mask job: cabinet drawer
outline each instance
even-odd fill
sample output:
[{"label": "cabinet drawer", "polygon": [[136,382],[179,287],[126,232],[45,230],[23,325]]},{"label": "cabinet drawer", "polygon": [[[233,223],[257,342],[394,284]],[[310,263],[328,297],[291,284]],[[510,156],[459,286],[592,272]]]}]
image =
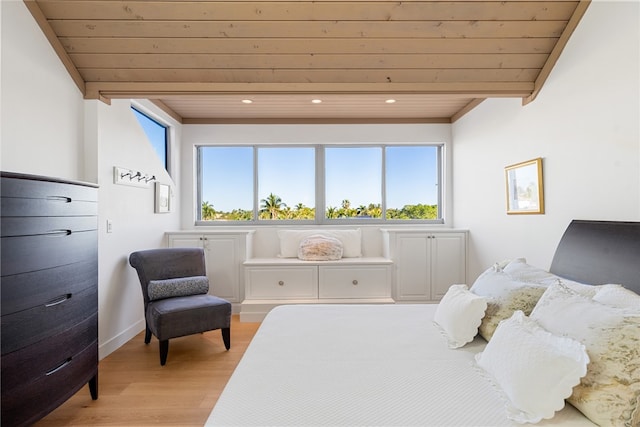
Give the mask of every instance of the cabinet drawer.
[{"label": "cabinet drawer", "polygon": [[64,402],[79,390],[92,378],[98,374],[98,355],[97,342],[93,342],[70,360],[60,366],[48,375],[42,376],[36,380],[11,390],[2,389],[2,417],[1,422],[2,426],[29,425],[38,420]]},{"label": "cabinet drawer", "polygon": [[97,215],[97,189],[92,186],[30,179],[12,178],[3,176],[1,180],[1,202],[2,216],[51,216],[74,215]]},{"label": "cabinet drawer", "polygon": [[10,237],[1,237],[2,251],[1,272],[3,276],[29,272],[97,258],[97,230],[76,232],[67,230],[46,234],[30,236]]},{"label": "cabinet drawer", "polygon": [[258,299],[294,299],[317,298],[317,269],[314,265],[309,267],[269,268],[252,267],[246,269],[247,290],[247,298]]},{"label": "cabinet drawer", "polygon": [[89,231],[98,229],[97,216],[76,216],[74,217],[2,217],[1,222],[1,237],[12,237],[23,236],[44,235],[74,232]]},{"label": "cabinet drawer", "polygon": [[97,313],[66,331],[48,337],[37,343],[5,355],[0,359],[1,371],[2,394],[12,393],[14,389],[21,387],[27,384],[38,380],[42,377],[50,375],[57,368],[75,357],[91,344],[97,345]]},{"label": "cabinet drawer", "polygon": [[2,297],[0,313],[7,315],[41,305],[44,305],[66,294],[74,294],[91,287],[97,287],[98,275],[98,260],[94,258],[85,261],[42,270],[2,277],[1,288]]},{"label": "cabinet drawer", "polygon": [[390,275],[391,274],[389,266],[345,267],[319,267],[319,298],[387,298],[391,296]]},{"label": "cabinet drawer", "polygon": [[89,317],[97,312],[97,288],[93,287],[75,294],[63,294],[49,303],[1,317],[2,343],[2,355],[12,352],[32,344],[70,328],[80,321]]},{"label": "cabinet drawer", "polygon": [[97,216],[98,206],[96,202],[84,201],[74,201],[67,198],[34,199],[26,198],[16,198],[4,196],[0,198],[0,206],[3,217],[25,216],[29,217],[34,216]]}]

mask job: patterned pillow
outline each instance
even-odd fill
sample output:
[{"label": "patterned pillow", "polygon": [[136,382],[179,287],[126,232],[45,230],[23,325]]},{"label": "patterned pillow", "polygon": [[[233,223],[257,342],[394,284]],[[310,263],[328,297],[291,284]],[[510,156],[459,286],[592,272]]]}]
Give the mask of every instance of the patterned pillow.
[{"label": "patterned pillow", "polygon": [[578,293],[560,283],[549,287],[532,312],[531,317],[552,333],[573,338],[584,344],[591,360],[586,375],[575,389],[568,401],[592,421],[599,425],[632,427],[640,425],[640,308],[620,308],[602,304]]},{"label": "patterned pillow", "polygon": [[313,235],[303,239],[300,243],[297,254],[299,259],[311,261],[318,261],[337,260],[342,258],[343,252],[343,244],[339,239],[332,237],[321,235]]},{"label": "patterned pillow", "polygon": [[193,277],[189,277],[159,280],[153,280],[149,282],[147,293],[150,301],[174,297],[205,294],[209,291],[209,282],[207,276],[194,276]]},{"label": "patterned pillow", "polygon": [[487,298],[487,308],[478,332],[486,341],[490,340],[500,321],[510,318],[516,310],[522,310],[525,315],[529,315],[546,289],[545,285],[520,281],[501,271],[497,271],[492,267],[487,270],[479,276],[470,289],[475,294]]}]

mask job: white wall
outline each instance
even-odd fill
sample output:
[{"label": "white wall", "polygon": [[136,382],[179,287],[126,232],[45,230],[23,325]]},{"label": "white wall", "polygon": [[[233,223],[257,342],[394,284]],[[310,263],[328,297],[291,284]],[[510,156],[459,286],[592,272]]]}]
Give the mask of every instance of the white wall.
[{"label": "white wall", "polygon": [[[179,214],[177,209],[168,214],[154,214],[154,185],[144,188],[113,184],[113,166],[134,169],[157,177],[158,182],[170,185],[176,194],[174,181],[167,173],[131,110],[131,102],[127,100],[113,100],[110,106],[98,101],[88,101],[91,112],[97,116],[97,144],[99,156],[99,248],[99,317],[100,355],[106,356],[144,329],[143,304],[139,282],[135,271],[128,263],[128,255],[135,250],[150,249],[165,246],[164,231],[179,228]],[[112,220],[113,233],[106,233],[106,220]],[[149,112],[161,113],[149,103],[143,103]],[[174,137],[174,142],[180,136],[178,123],[168,122],[179,132]],[[171,202],[175,206],[180,203],[177,195]],[[179,176],[179,169],[174,173]]]},{"label": "white wall", "polygon": [[[164,245],[164,231],[179,227],[179,214],[177,210],[167,214],[154,214],[154,187],[142,188],[114,185],[113,180],[113,166],[120,166],[138,170],[157,176],[160,182],[176,187],[153,150],[137,120],[130,110],[131,101],[114,99],[111,106],[96,100],[86,102],[22,1],[0,2],[2,21],[2,67],[1,170],[98,183],[99,191],[99,355],[103,358],[144,328],[141,291],[135,270],[127,265],[129,252],[139,249],[156,248]],[[148,102],[142,102],[142,106],[174,127],[172,142],[175,153],[180,151],[180,126]],[[106,234],[106,219],[113,220],[113,233]],[[177,177],[180,173],[180,164],[172,165]],[[179,205],[179,196],[172,200]]]},{"label": "white wall", "polygon": [[[640,210],[639,65],[639,2],[599,2],[592,2],[536,100],[523,107],[520,100],[500,99],[486,101],[453,125],[454,189],[454,226],[470,229],[470,281],[494,262],[505,258],[526,257],[531,264],[548,269],[561,234],[572,219],[640,220]],[[545,206],[545,215],[506,215],[504,166],[543,156]]]},{"label": "white wall", "polygon": [[[68,179],[85,179],[82,172],[84,158],[83,141],[83,99],[81,93],[67,72],[22,1],[2,1],[1,50],[2,61],[1,84],[1,140],[0,163],[3,171],[25,172]],[[25,152],[36,154],[24,156]]]}]

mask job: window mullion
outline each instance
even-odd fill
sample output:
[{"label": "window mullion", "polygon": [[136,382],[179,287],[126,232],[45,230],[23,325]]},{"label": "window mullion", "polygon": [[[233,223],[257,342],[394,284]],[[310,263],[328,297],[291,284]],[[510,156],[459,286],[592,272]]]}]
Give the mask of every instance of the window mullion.
[{"label": "window mullion", "polygon": [[316,206],[315,213],[315,222],[321,224],[325,222],[326,209],[325,182],[325,170],[324,147],[320,145],[317,145],[315,150],[316,180],[316,184],[315,188],[316,192],[315,202]]}]

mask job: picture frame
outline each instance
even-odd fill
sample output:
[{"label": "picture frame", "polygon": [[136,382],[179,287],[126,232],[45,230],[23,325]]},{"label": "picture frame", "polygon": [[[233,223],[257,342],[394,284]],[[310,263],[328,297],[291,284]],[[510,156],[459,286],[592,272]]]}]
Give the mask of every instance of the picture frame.
[{"label": "picture frame", "polygon": [[544,214],[544,202],[543,179],[542,158],[536,158],[531,160],[526,161],[505,167],[507,206],[507,214]]},{"label": "picture frame", "polygon": [[170,198],[170,194],[171,190],[169,185],[156,182],[155,185],[155,213],[166,213],[170,212],[171,204]]}]

